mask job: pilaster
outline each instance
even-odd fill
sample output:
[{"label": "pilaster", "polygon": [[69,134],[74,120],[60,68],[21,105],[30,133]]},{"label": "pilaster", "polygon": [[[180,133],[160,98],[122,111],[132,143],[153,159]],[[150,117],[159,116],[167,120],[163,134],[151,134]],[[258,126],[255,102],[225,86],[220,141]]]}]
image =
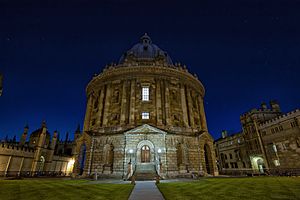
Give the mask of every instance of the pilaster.
[{"label": "pilaster", "polygon": [[84,123],[83,131],[88,131],[90,126],[90,121],[92,109],[93,100],[93,96],[91,93],[88,97],[88,99],[86,111]]},{"label": "pilaster", "polygon": [[121,112],[120,121],[120,125],[124,125],[125,124],[126,116],[127,108],[126,103],[127,105],[127,98],[126,100],[127,93],[126,89],[127,83],[125,80],[123,83],[122,95],[121,102]]},{"label": "pilaster", "polygon": [[156,80],[156,113],[157,121],[157,125],[163,125],[162,120],[162,108],[161,97],[161,93],[160,80]]},{"label": "pilaster", "polygon": [[181,89],[180,87],[181,95],[181,102],[183,117],[184,126],[187,127],[189,127],[188,120],[188,115],[186,102],[185,89],[184,85],[181,84]]},{"label": "pilaster", "polygon": [[131,81],[131,86],[130,93],[131,91],[130,107],[130,114],[129,123],[130,125],[134,125],[135,123],[135,105],[136,91],[135,93],[136,80],[134,79],[132,80]]},{"label": "pilaster", "polygon": [[106,94],[105,103],[103,117],[103,126],[107,126],[108,124],[108,120],[110,108],[110,104],[111,92],[111,86],[112,85],[108,84],[106,90]]},{"label": "pilaster", "polygon": [[194,123],[193,108],[191,96],[190,89],[186,88],[187,89],[186,93],[187,91],[188,108],[188,112],[190,124],[191,127],[194,128]]},{"label": "pilaster", "polygon": [[199,94],[198,101],[199,106],[200,120],[202,130],[207,131],[208,131],[207,126],[206,118],[205,114],[204,105],[203,99]]}]

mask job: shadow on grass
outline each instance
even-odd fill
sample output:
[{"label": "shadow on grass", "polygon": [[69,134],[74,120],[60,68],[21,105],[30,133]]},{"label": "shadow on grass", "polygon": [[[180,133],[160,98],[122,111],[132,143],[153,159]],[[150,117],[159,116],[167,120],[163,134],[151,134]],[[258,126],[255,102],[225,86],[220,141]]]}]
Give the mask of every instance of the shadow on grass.
[{"label": "shadow on grass", "polygon": [[225,200],[241,200],[245,199],[248,200],[252,199],[267,200],[273,199],[284,200],[300,199],[300,178],[292,177],[253,177],[249,178],[204,178],[198,181],[188,182],[161,183],[157,186],[167,200],[183,199],[186,200],[192,199],[211,200],[216,200],[220,199]]}]

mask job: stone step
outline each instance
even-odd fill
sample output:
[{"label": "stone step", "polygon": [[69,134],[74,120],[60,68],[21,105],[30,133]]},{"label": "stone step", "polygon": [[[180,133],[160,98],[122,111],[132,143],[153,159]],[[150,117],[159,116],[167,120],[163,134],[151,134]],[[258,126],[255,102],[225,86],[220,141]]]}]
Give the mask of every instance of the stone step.
[{"label": "stone step", "polygon": [[134,176],[135,176],[135,180],[141,180],[139,181],[150,180],[155,180],[157,175],[156,173],[135,173]]}]

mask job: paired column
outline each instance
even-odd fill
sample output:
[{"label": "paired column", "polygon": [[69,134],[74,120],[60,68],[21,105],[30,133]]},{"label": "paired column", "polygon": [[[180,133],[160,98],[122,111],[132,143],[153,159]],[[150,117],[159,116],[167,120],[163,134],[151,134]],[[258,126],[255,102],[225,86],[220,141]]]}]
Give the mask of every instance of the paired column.
[{"label": "paired column", "polygon": [[181,102],[183,117],[184,126],[187,127],[189,127],[188,119],[188,115],[186,101],[185,90],[184,85],[181,84],[181,89],[180,87],[181,95]]},{"label": "paired column", "polygon": [[126,104],[127,106],[127,97],[126,99],[127,94],[126,90],[127,86],[127,82],[125,80],[123,83],[122,95],[121,102],[121,109],[120,124],[123,125],[125,124],[126,116],[127,108]]},{"label": "paired column", "polygon": [[190,89],[187,88],[187,92],[186,90],[187,94],[188,106],[188,110],[190,125],[193,129],[194,126],[194,122],[193,111],[192,99],[191,98]]},{"label": "paired column", "polygon": [[103,122],[103,115],[102,117],[103,113],[104,105],[103,106],[104,101],[105,87],[106,86],[103,86],[100,91],[99,100],[98,111],[98,115],[96,123],[97,127],[101,126]]},{"label": "paired column", "polygon": [[170,115],[170,104],[169,89],[169,85],[167,81],[165,79],[164,83],[165,81],[165,111],[166,123],[167,127],[168,125],[172,125]]},{"label": "paired column", "polygon": [[103,126],[107,126],[108,124],[108,117],[110,116],[108,116],[110,108],[111,91],[111,84],[109,84],[107,85],[106,94],[105,103],[103,117]]},{"label": "paired column", "polygon": [[201,95],[199,95],[198,100],[199,107],[200,119],[201,126],[202,130],[207,131],[208,131],[207,126],[206,118],[205,113],[204,106],[203,97],[202,99]]},{"label": "paired column", "polygon": [[130,125],[134,125],[135,123],[135,98],[136,94],[135,90],[136,80],[132,80],[131,83],[130,101],[130,108],[129,123]]},{"label": "paired column", "polygon": [[83,131],[88,131],[90,126],[90,120],[92,109],[93,100],[93,96],[91,93],[88,97],[88,101],[86,111],[84,123]]},{"label": "paired column", "polygon": [[156,113],[157,121],[157,125],[163,125],[162,120],[162,109],[161,94],[161,85],[160,80],[156,80]]}]

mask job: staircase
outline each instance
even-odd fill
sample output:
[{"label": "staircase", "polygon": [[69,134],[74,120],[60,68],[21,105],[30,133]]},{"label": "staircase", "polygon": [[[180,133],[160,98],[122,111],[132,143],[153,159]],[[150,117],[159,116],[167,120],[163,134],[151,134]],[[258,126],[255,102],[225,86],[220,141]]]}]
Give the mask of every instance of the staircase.
[{"label": "staircase", "polygon": [[136,180],[155,180],[155,179],[157,175],[155,168],[156,167],[152,164],[150,164],[146,163],[148,164],[141,163],[143,164],[136,165],[136,168],[134,174]]}]

